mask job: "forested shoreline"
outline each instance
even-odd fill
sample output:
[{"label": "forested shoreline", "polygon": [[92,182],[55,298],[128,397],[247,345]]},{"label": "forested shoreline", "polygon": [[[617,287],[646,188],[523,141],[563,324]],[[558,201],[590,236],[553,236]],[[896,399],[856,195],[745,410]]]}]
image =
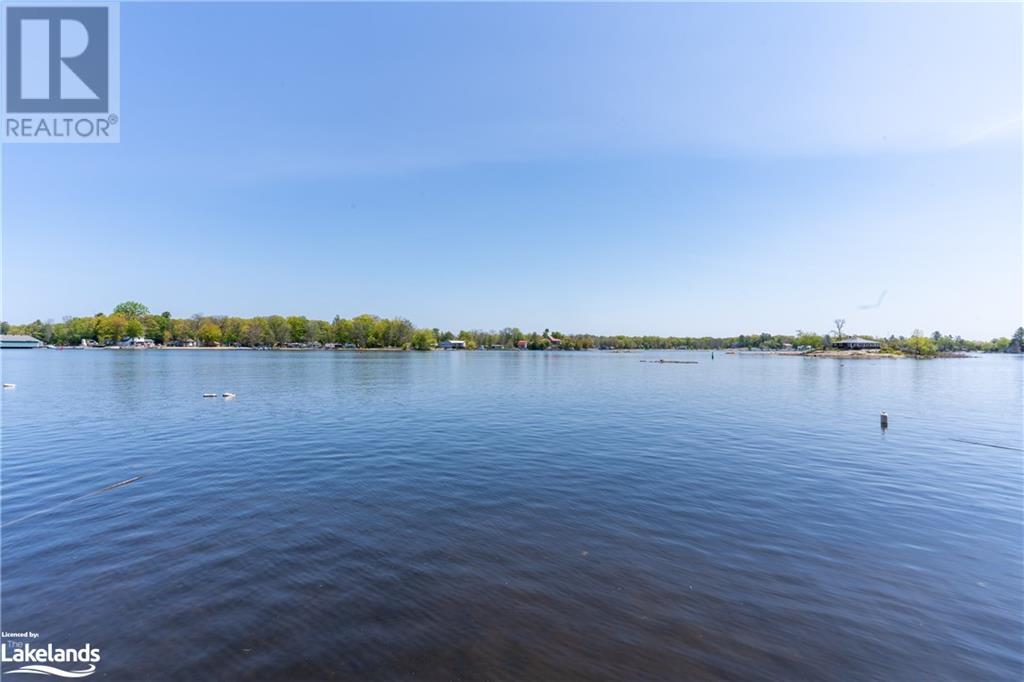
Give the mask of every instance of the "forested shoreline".
[{"label": "forested shoreline", "polygon": [[[280,347],[329,345],[370,349],[386,348],[428,350],[445,341],[456,339],[465,341],[467,348],[515,348],[523,342],[529,350],[648,349],[719,349],[746,348],[766,350],[802,349],[807,350],[826,349],[844,336],[841,323],[834,332],[823,334],[800,330],[792,334],[740,334],[732,337],[574,334],[554,330],[524,331],[516,327],[507,327],[500,330],[446,330],[416,326],[406,318],[386,318],[365,314],[348,319],[336,316],[330,321],[294,316],[271,315],[248,318],[208,315],[174,318],[169,311],[155,314],[140,302],[126,301],[109,312],[85,317],[67,317],[59,322],[37,320],[27,324],[0,323],[1,333],[30,335],[52,345],[80,345],[84,340],[102,345],[113,344],[124,338],[145,337],[159,344],[193,343],[204,346]],[[1019,352],[1024,343],[1024,329],[1018,328],[1011,336],[978,341],[936,332],[926,335],[916,330],[908,336],[864,337],[879,341],[883,351],[921,355],[949,352]]]}]

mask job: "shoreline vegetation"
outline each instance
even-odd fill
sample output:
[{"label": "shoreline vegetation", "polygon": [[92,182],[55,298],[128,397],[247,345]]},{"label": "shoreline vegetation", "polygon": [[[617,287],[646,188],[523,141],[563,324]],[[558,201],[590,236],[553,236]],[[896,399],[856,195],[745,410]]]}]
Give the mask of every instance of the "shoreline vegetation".
[{"label": "shoreline vegetation", "polygon": [[842,333],[845,320],[836,320],[835,332],[822,334],[797,329],[794,334],[740,334],[733,337],[569,334],[549,330],[525,332],[513,326],[491,331],[475,330],[445,331],[438,328],[417,327],[406,318],[386,318],[365,314],[348,319],[336,315],[331,322],[298,316],[241,317],[196,315],[186,318],[175,318],[168,312],[153,315],[143,303],[127,301],[116,306],[110,314],[100,313],[86,317],[66,317],[60,322],[40,321],[17,325],[0,322],[0,333],[30,335],[49,345],[68,347],[114,347],[128,339],[163,348],[188,349],[335,350],[431,350],[441,347],[498,350],[663,350],[754,351],[817,357],[865,358],[880,357],[961,357],[970,352],[1020,352],[1024,346],[1024,328],[1018,328],[1011,336],[978,341],[935,332],[927,336],[917,329],[909,336],[884,337],[857,335],[860,339],[878,342],[878,349],[843,350],[834,345],[854,335]]}]

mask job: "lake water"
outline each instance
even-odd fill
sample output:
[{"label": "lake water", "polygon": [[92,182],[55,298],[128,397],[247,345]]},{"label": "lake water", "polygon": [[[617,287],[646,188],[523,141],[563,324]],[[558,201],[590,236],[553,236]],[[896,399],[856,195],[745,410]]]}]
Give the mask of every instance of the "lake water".
[{"label": "lake water", "polygon": [[[1022,629],[1022,358],[1005,356],[933,361],[813,359],[746,354],[475,352],[400,353],[39,350],[2,352],[2,379],[18,386],[2,393],[2,629],[38,632],[43,643],[101,648],[95,680],[459,679],[1020,679],[1024,668]],[[700,361],[694,365],[641,363],[660,357]],[[238,393],[234,400],[200,398],[207,391]],[[891,415],[887,433],[878,426],[882,409]]]}]

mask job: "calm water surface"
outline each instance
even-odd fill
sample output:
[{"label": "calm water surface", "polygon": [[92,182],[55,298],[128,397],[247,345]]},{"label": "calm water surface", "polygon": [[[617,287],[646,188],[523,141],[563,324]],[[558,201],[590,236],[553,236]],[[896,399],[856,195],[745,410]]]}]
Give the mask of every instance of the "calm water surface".
[{"label": "calm water surface", "polygon": [[[2,629],[34,631],[57,646],[93,645],[103,652],[93,679],[131,680],[444,679],[791,679],[1019,680],[1024,670],[1022,631],[1022,357],[927,361],[846,361],[752,355],[567,353],[283,353],[188,351],[39,351],[3,351],[2,379],[18,386],[2,393]],[[657,357],[698,359],[696,366],[641,363]],[[201,399],[205,391],[237,392],[235,400]],[[881,408],[891,415],[887,433],[878,428]],[[138,481],[102,492],[104,487],[136,476]]]}]

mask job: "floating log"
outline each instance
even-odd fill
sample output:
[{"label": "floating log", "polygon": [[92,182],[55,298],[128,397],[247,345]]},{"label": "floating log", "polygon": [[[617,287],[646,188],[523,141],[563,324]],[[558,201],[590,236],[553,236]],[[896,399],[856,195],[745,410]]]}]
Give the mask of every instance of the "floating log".
[{"label": "floating log", "polygon": [[658,360],[641,360],[641,362],[657,364],[698,364],[698,361],[693,361],[685,360],[687,361],[677,360],[668,360],[660,359]]}]

